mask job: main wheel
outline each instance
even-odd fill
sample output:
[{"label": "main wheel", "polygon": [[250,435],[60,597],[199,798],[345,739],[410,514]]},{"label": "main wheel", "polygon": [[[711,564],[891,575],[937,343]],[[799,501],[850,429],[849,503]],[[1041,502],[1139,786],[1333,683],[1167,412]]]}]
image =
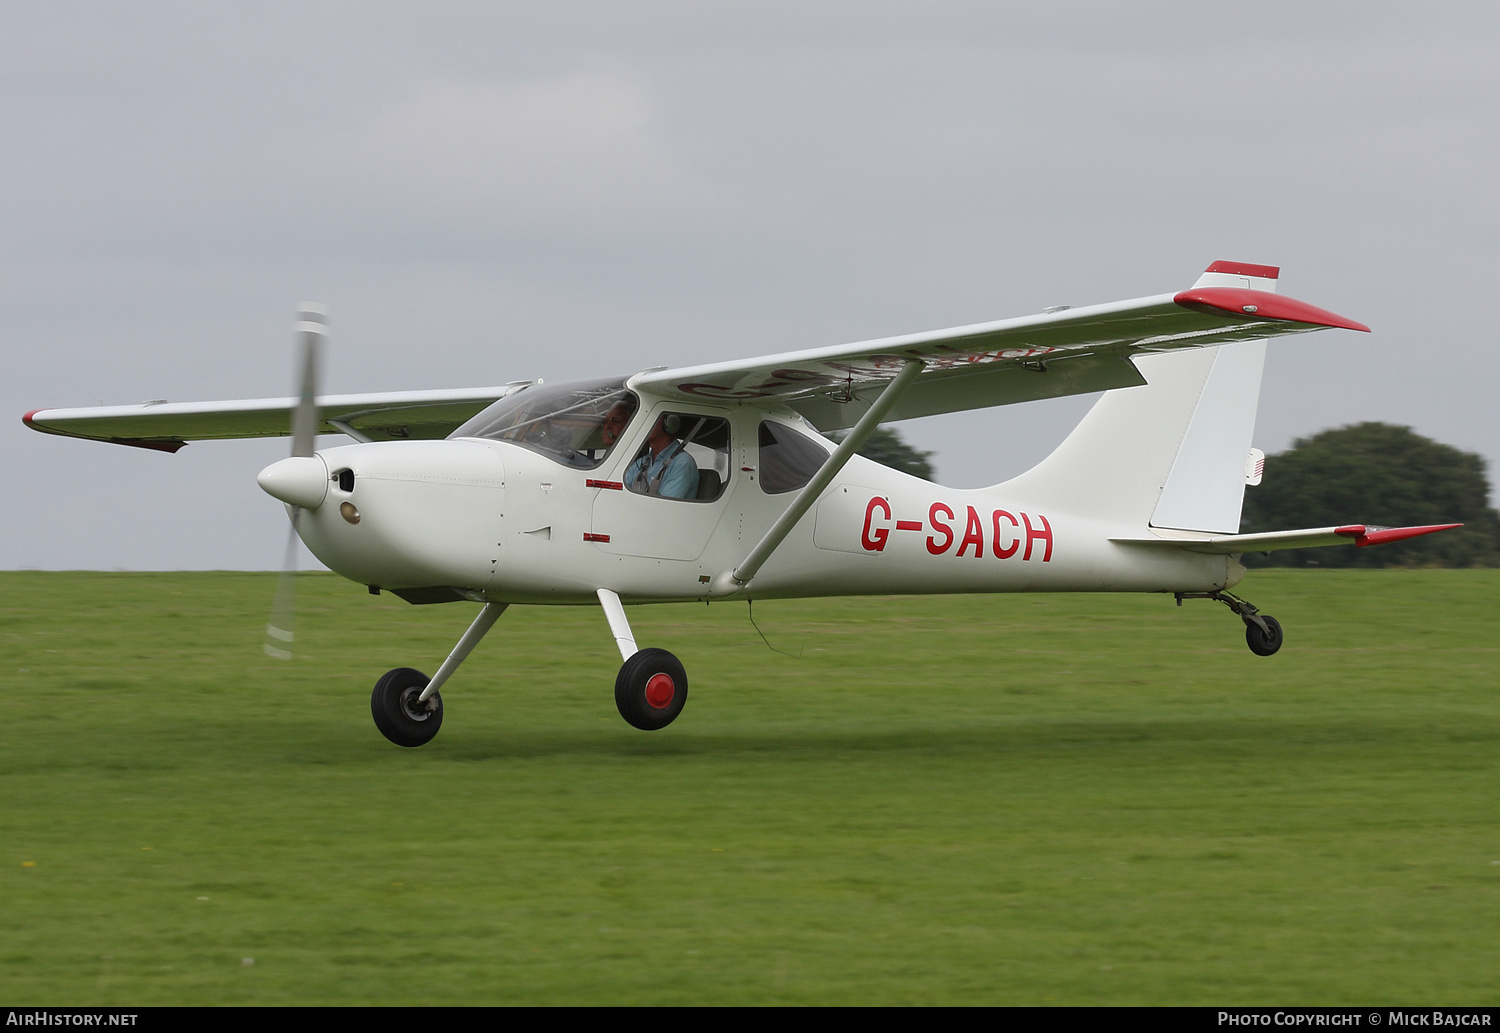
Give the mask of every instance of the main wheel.
[{"label": "main wheel", "polygon": [[399,746],[414,747],[424,745],[436,735],[442,723],[443,709],[440,693],[434,693],[424,702],[418,698],[431,679],[415,669],[401,668],[389,671],[376,682],[371,698],[371,710],[375,725],[387,739]]},{"label": "main wheel", "polygon": [[1268,631],[1263,631],[1254,621],[1246,620],[1246,640],[1251,651],[1260,656],[1271,656],[1281,648],[1283,641],[1283,634],[1281,626],[1277,620],[1267,615],[1260,615],[1266,624]]},{"label": "main wheel", "polygon": [[655,730],[667,726],[681,713],[687,697],[688,685],[683,666],[674,655],[664,649],[646,648],[632,655],[622,666],[617,677],[615,695],[618,711],[628,723],[641,730]]}]

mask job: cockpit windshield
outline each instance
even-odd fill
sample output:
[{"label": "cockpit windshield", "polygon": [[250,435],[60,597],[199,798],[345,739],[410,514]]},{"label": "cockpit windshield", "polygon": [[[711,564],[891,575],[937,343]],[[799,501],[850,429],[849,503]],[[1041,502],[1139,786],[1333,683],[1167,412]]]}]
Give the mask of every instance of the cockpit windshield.
[{"label": "cockpit windshield", "polygon": [[624,377],[556,385],[532,385],[502,398],[456,429],[449,437],[466,437],[510,441],[574,467],[592,469],[604,461],[639,406],[638,398],[624,387]]}]

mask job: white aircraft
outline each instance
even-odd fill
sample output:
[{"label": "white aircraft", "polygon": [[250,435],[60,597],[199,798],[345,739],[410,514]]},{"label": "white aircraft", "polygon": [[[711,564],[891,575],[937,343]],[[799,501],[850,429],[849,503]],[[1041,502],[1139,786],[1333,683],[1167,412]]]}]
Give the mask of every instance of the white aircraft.
[{"label": "white aircraft", "polygon": [[[321,310],[305,309],[297,324],[304,350],[301,398],[39,410],[23,418],[38,431],[173,451],[192,440],[292,434],[292,456],[262,470],[259,485],[286,505],[296,534],[329,569],[417,604],[467,600],[483,607],[433,677],[402,667],[380,677],[371,696],[374,722],[390,741],[409,748],[429,742],[442,723],[441,687],[510,604],[599,604],[623,657],[614,692],[621,716],[640,730],[662,729],[684,708],[689,684],[681,663],[663,648],[637,648],[624,603],[879,594],[1039,591],[1154,592],[1221,601],[1243,620],[1250,650],[1270,656],[1283,644],[1280,623],[1227,591],[1241,581],[1243,553],[1338,544],[1375,545],[1460,525],[1388,529],[1361,525],[1238,534],[1244,487],[1259,482],[1263,454],[1251,447],[1266,338],[1332,327],[1368,331],[1359,323],[1277,294],[1275,267],[1216,261],[1188,291],[829,348],[561,384],[522,381],[485,389],[317,397],[315,369],[327,322]],[[1065,441],[1042,463],[1010,481],[977,491],[944,488],[856,455],[879,422],[1090,392],[1106,392]],[[269,626],[268,651],[281,654],[290,637],[284,617]],[[315,434],[337,432],[357,443],[315,450]],[[818,431],[850,430],[836,447]]]}]

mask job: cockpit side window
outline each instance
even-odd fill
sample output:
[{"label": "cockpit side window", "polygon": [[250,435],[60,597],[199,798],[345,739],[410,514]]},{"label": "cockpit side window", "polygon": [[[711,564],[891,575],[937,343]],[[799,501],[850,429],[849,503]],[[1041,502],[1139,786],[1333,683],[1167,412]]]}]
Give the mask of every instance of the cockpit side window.
[{"label": "cockpit side window", "polygon": [[766,421],[759,426],[759,482],[762,490],[769,494],[778,494],[800,489],[806,485],[831,455],[826,447],[817,440],[785,424]]},{"label": "cockpit side window", "polygon": [[632,492],[690,501],[711,502],[722,496],[729,476],[730,438],[728,421],[722,418],[683,412],[665,412],[652,426],[645,443],[626,469],[623,480],[626,488]]},{"label": "cockpit side window", "polygon": [[612,450],[640,405],[636,396],[624,388],[624,378],[529,387],[500,399],[454,431],[450,438],[471,437],[512,442],[574,467],[591,470],[601,464]]}]

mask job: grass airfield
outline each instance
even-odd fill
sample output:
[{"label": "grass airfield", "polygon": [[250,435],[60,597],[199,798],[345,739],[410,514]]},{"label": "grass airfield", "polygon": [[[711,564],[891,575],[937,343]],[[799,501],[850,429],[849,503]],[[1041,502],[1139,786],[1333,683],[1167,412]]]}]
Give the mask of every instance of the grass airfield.
[{"label": "grass airfield", "polygon": [[631,608],[637,641],[677,652],[692,684],[687,711],[666,731],[641,734],[617,717],[611,693],[619,656],[597,608],[511,608],[445,690],[445,727],[427,748],[392,747],[370,723],[368,690],[387,667],[434,669],[474,614],[471,604],[413,607],[324,573],[299,577],[298,658],[277,663],[259,652],[275,575],[0,572],[0,673],[8,705],[0,745],[0,999],[11,1005],[330,1004],[1498,1004],[1500,993],[1500,571],[1252,572],[1244,593],[1285,625],[1288,642],[1272,659],[1250,654],[1239,621],[1222,605],[1150,596],[1010,596],[766,602],[754,609],[774,653],[747,622],[744,603]]}]

